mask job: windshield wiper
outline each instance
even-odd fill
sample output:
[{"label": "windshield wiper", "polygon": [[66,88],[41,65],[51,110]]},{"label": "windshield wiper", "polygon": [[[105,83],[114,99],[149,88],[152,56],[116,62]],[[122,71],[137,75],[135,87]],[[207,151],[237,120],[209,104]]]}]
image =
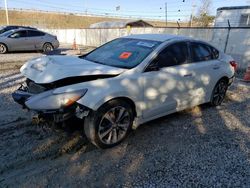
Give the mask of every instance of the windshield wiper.
[{"label": "windshield wiper", "polygon": [[110,65],[97,61],[88,59],[89,58],[83,57],[80,56],[79,58],[84,59],[86,60],[94,63],[103,65],[113,67],[120,68],[131,69],[129,68],[124,66],[120,66]]},{"label": "windshield wiper", "polygon": [[84,59],[88,61],[89,61],[99,64],[105,65],[105,64],[98,61],[92,60],[89,59],[83,56],[82,58],[81,56],[78,58]]}]

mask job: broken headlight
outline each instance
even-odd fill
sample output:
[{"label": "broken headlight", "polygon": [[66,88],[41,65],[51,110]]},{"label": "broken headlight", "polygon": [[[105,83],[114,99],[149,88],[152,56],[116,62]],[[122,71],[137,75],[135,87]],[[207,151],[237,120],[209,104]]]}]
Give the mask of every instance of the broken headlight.
[{"label": "broken headlight", "polygon": [[55,110],[67,107],[71,105],[81,98],[83,96],[84,96],[87,91],[87,89],[80,89],[82,90],[71,91],[62,93],[58,93],[52,92],[55,90],[51,90],[35,95],[34,95],[28,99],[25,103],[25,104],[29,109],[36,110]]}]

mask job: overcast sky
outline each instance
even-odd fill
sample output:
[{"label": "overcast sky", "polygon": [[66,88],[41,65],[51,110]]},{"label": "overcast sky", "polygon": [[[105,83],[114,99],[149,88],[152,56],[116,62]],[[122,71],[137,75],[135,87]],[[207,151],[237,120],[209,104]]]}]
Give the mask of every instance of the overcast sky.
[{"label": "overcast sky", "polygon": [[[10,8],[37,9],[41,10],[54,11],[69,12],[76,13],[89,13],[102,15],[117,16],[125,16],[133,18],[144,18],[161,19],[165,19],[165,4],[167,1],[168,19],[169,20],[177,21],[176,20],[184,21],[188,20],[192,11],[193,4],[194,6],[194,13],[196,13],[198,8],[200,5],[200,0],[181,0],[115,0],[51,0],[7,0],[9,9]],[[237,6],[250,5],[250,0],[212,0],[211,13],[212,15],[216,15],[216,10],[218,7],[231,6]],[[0,7],[4,8],[4,0],[0,0]]]}]

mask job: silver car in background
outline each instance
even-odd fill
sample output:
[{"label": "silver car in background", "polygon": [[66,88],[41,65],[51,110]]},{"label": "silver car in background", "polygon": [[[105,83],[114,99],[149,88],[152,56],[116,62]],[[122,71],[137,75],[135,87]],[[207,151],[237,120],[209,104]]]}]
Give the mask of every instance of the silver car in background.
[{"label": "silver car in background", "polygon": [[48,52],[53,50],[59,47],[59,41],[58,41],[56,36],[37,30],[33,29],[17,29],[15,30],[11,30],[4,33],[0,35],[0,54],[3,54],[8,52],[17,51],[24,51],[41,50],[44,52]]},{"label": "silver car in background", "polygon": [[4,25],[6,26],[2,25],[4,26],[0,26],[0,35],[8,31],[18,29],[32,29],[36,30],[38,29],[29,26],[25,26],[13,25]]}]

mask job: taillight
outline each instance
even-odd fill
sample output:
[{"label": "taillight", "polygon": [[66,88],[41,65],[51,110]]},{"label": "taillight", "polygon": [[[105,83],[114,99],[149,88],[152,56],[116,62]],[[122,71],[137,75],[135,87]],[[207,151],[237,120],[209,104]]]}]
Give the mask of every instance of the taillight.
[{"label": "taillight", "polygon": [[230,64],[234,69],[236,72],[237,66],[237,62],[235,61],[231,61],[229,62]]}]

